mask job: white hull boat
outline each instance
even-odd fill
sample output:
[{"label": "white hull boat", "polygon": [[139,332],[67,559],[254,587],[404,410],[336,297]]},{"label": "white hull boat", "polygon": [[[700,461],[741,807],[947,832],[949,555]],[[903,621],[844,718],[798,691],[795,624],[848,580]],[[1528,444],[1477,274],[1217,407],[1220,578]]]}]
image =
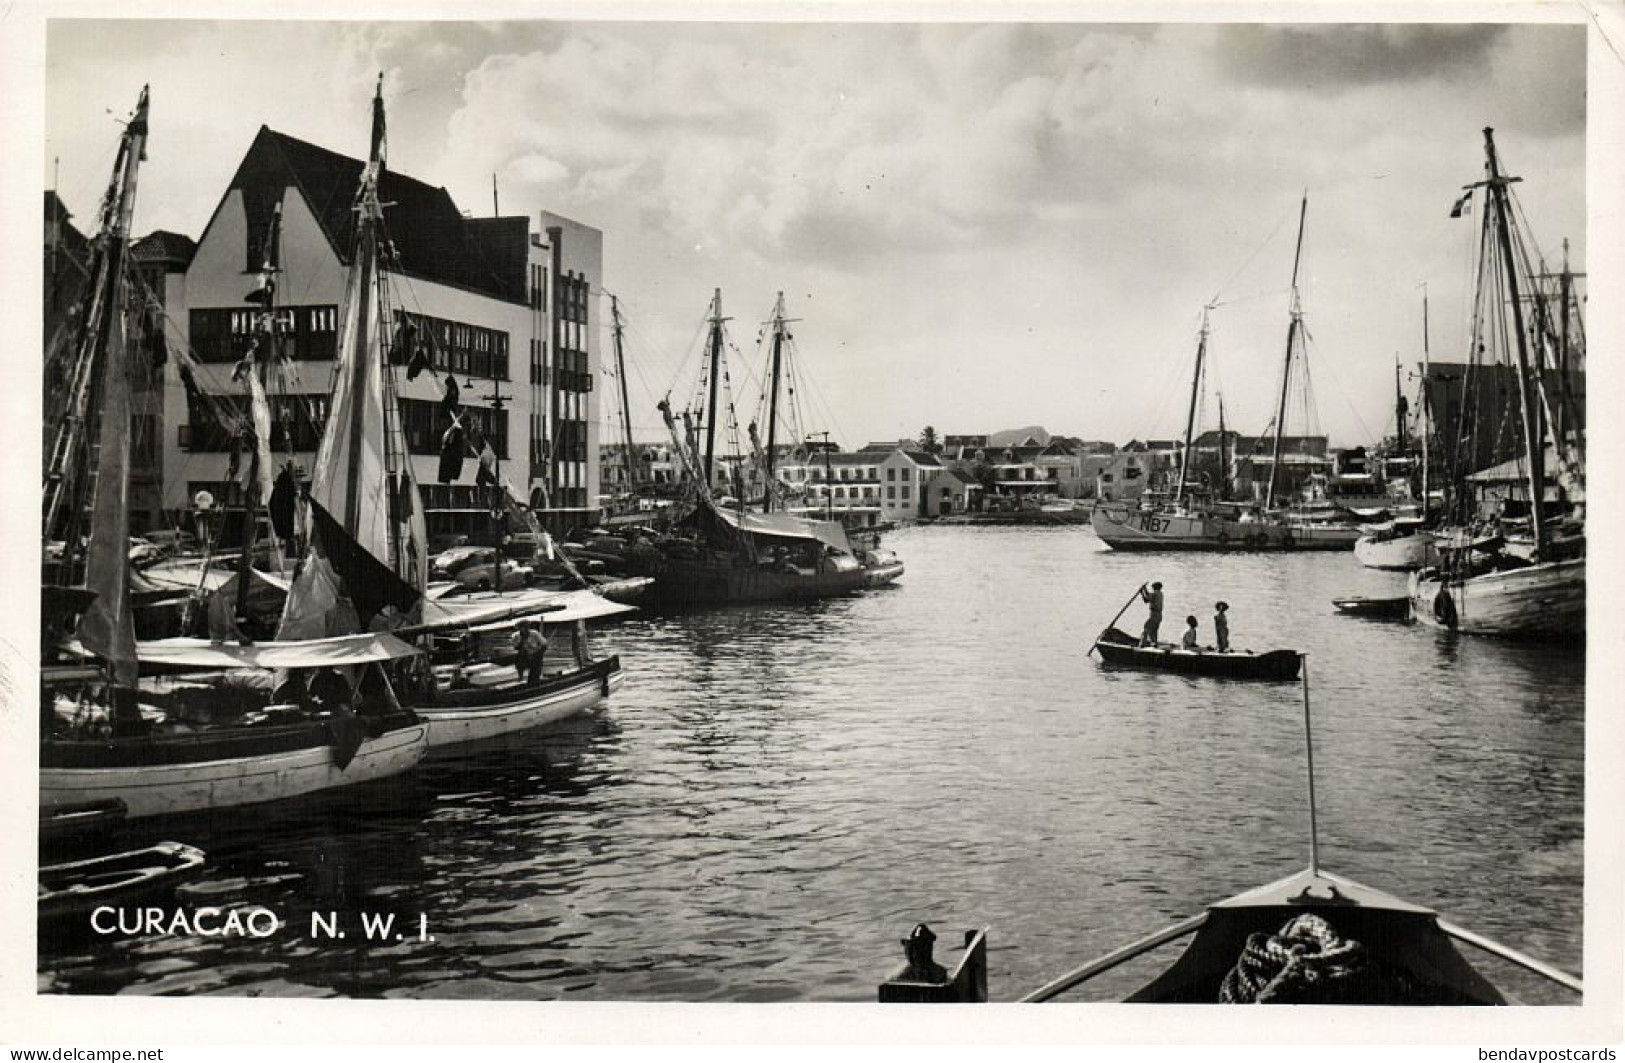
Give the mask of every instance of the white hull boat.
[{"label": "white hull boat", "polygon": [[1438,552],[1433,536],[1425,531],[1412,534],[1386,538],[1370,534],[1362,535],[1354,545],[1355,556],[1364,567],[1395,571],[1412,571],[1438,563]]},{"label": "white hull boat", "polygon": [[[419,722],[365,739],[342,768],[338,764],[333,744],[303,744],[288,750],[164,764],[81,767],[42,765],[40,772],[41,812],[90,802],[115,799],[125,803],[128,819],[255,804],[303,796],[330,789],[386,778],[407,771],[421,760],[427,748],[427,726]],[[277,732],[309,729],[269,727],[249,737],[261,744],[273,743],[280,737],[297,738]]]},{"label": "white hull boat", "polygon": [[[617,656],[544,678],[536,686],[527,686],[516,679],[497,685],[467,685],[438,692],[433,703],[412,706],[414,712],[428,725],[428,745],[432,749],[502,737],[550,724],[583,712],[607,698],[625,680]],[[511,667],[501,666],[511,677],[516,675]]]}]

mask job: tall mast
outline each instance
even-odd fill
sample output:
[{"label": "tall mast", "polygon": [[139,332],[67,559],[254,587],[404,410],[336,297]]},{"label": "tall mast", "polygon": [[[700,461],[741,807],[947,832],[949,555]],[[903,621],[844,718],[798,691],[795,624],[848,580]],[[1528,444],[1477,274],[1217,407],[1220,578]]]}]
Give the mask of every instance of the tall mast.
[{"label": "tall mast", "polygon": [[[356,340],[351,346],[356,362],[357,380],[380,368],[372,363],[375,357],[371,333],[378,239],[377,228],[382,219],[382,208],[379,200],[378,183],[383,164],[385,121],[382,97],[382,77],[380,73],[373,103],[373,118],[369,161],[362,175],[357,204],[357,228],[352,297],[358,302],[352,320]],[[366,450],[366,403],[352,400],[350,408],[347,484],[342,520],[345,530],[353,536],[358,536],[361,519],[361,459]]]},{"label": "tall mast", "polygon": [[1219,412],[1219,473],[1220,477],[1219,496],[1220,500],[1227,500],[1230,493],[1230,465],[1227,453],[1228,447],[1227,431],[1222,397],[1222,393],[1217,396]]},{"label": "tall mast", "polygon": [[620,394],[624,432],[625,456],[629,486],[635,489],[638,485],[638,474],[634,451],[623,348],[623,325],[619,314],[617,297],[611,293],[611,306],[616,372],[620,385]]},{"label": "tall mast", "polygon": [[1185,429],[1179,477],[1176,487],[1174,501],[1176,505],[1181,501],[1186,481],[1189,475],[1192,439],[1209,330],[1208,323],[1210,306],[1204,306],[1197,352],[1192,380],[1191,392]]},{"label": "tall mast", "polygon": [[1298,288],[1298,281],[1307,205],[1307,195],[1305,191],[1300,207],[1300,219],[1294,261],[1291,290],[1291,314],[1287,339],[1281,389],[1275,426],[1273,455],[1265,502],[1266,510],[1273,505],[1282,456],[1283,428],[1295,342],[1301,327],[1302,314]]},{"label": "tall mast", "polygon": [[1401,452],[1407,447],[1406,419],[1408,414],[1408,406],[1403,394],[1401,360],[1396,353],[1395,372],[1396,398],[1396,426],[1397,446]]},{"label": "tall mast", "polygon": [[[100,212],[99,234],[90,266],[92,283],[83,301],[85,308],[76,329],[73,360],[66,389],[66,409],[57,426],[44,476],[42,536],[48,541],[59,529],[59,521],[66,523],[60,572],[65,580],[71,578],[78,554],[82,510],[74,499],[88,470],[89,423],[92,392],[98,387],[97,376],[111,348],[123,345],[123,306],[120,298],[140,161],[144,161],[148,126],[149,92],[144,85],[134,113],[123,134]],[[118,329],[116,344],[111,332]]]},{"label": "tall mast", "polygon": [[706,446],[703,458],[702,471],[708,487],[711,482],[714,457],[715,436],[722,342],[722,324],[726,319],[722,316],[720,287],[714,290],[711,319],[708,408],[705,426],[706,432]]},{"label": "tall mast", "polygon": [[1422,431],[1422,517],[1427,518],[1430,491],[1430,437],[1432,432],[1430,374],[1430,353],[1427,287],[1425,281],[1422,285],[1424,300],[1423,312],[1424,340],[1424,351],[1421,401]]},{"label": "tall mast", "polygon": [[766,492],[764,500],[764,511],[771,510],[773,497],[772,485],[774,472],[776,439],[778,419],[778,402],[781,374],[781,359],[786,320],[784,314],[783,294],[780,290],[775,304],[773,322],[774,335],[772,354],[771,385],[768,424],[768,433],[765,463]]},{"label": "tall mast", "polygon": [[[148,89],[144,86],[134,115],[122,138],[109,198],[103,218],[103,251],[95,307],[100,316],[88,347],[80,351],[80,360],[99,361],[101,372],[101,426],[93,508],[85,566],[85,588],[96,596],[79,619],[76,630],[84,647],[106,661],[114,685],[127,691],[135,687],[138,675],[128,562],[128,520],[131,410],[125,281],[126,262],[139,163],[144,159],[148,124]],[[69,569],[78,529],[74,528],[74,540],[65,541],[62,566]],[[125,717],[134,707],[125,703],[115,705],[115,714]]]},{"label": "tall mast", "polygon": [[1517,263],[1510,235],[1507,185],[1518,178],[1502,177],[1493,141],[1493,128],[1485,127],[1484,132],[1489,178],[1487,183],[1493,206],[1499,246],[1502,255],[1513,319],[1518,367],[1518,384],[1529,475],[1530,509],[1535,560],[1544,559],[1546,543],[1543,498],[1544,486],[1544,449],[1539,408],[1530,374],[1529,356],[1519,288]]},{"label": "tall mast", "polygon": [[1554,426],[1554,438],[1560,451],[1566,446],[1568,435],[1568,370],[1570,343],[1570,300],[1572,289],[1572,276],[1569,263],[1569,242],[1566,237],[1563,242],[1564,261],[1559,279],[1560,315],[1560,335],[1558,353],[1558,388],[1560,400],[1557,406],[1557,422]]}]

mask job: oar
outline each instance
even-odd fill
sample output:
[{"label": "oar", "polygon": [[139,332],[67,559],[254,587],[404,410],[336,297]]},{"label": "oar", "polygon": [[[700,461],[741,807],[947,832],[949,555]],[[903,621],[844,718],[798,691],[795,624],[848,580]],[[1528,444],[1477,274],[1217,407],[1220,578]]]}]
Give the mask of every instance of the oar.
[{"label": "oar", "polygon": [[1117,621],[1134,603],[1144,591],[1146,584],[1142,584],[1132,595],[1097,638],[1086,653],[1086,657],[1094,652],[1101,636],[1114,627]]}]

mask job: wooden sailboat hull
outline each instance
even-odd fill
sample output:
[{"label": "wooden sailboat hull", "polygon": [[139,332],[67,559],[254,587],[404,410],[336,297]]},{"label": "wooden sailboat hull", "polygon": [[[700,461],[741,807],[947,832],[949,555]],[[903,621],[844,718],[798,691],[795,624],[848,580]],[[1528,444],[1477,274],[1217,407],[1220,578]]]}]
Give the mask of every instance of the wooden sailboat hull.
[{"label": "wooden sailboat hull", "polygon": [[1363,566],[1380,570],[1409,571],[1436,564],[1439,559],[1434,537],[1426,532],[1392,538],[1380,538],[1368,535],[1361,536],[1354,545],[1355,556]]},{"label": "wooden sailboat hull", "polygon": [[548,677],[532,688],[513,682],[490,687],[440,692],[434,702],[409,706],[428,725],[428,745],[431,750],[518,733],[571,717],[601,702],[622,685],[625,678],[617,656],[556,676]]},{"label": "wooden sailboat hull", "polygon": [[416,766],[427,748],[427,725],[416,721],[367,734],[343,768],[336,762],[334,741],[324,723],[235,728],[177,736],[121,738],[101,742],[45,740],[41,749],[40,792],[41,812],[93,802],[121,800],[130,819],[276,801],[393,776]]},{"label": "wooden sailboat hull", "polygon": [[735,603],[814,599],[848,594],[869,586],[867,572],[862,567],[829,571],[788,573],[750,565],[677,559],[670,559],[657,570],[650,573],[656,580],[651,590],[654,600],[669,605]]},{"label": "wooden sailboat hull", "polygon": [[1435,569],[1424,570],[1412,575],[1409,591],[1413,616],[1423,623],[1468,634],[1515,638],[1546,639],[1582,638],[1586,628],[1586,600],[1585,558],[1546,563],[1454,580],[1444,580]]}]

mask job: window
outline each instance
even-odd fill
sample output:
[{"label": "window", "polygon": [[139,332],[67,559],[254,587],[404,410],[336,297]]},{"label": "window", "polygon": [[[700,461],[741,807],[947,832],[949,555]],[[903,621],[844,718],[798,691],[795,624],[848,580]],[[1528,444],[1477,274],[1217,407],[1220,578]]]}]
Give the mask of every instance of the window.
[{"label": "window", "polygon": [[894,481],[896,477],[896,468],[888,468],[886,477],[887,481]]},{"label": "window", "polygon": [[910,497],[910,484],[903,484],[900,489],[900,499],[903,501],[908,501]]},{"label": "window", "polygon": [[438,370],[505,380],[509,379],[509,337],[505,331],[494,330],[405,311],[397,311],[392,361],[398,365],[406,364],[415,355],[425,358]]},{"label": "window", "polygon": [[895,499],[896,495],[896,490],[895,486],[888,485],[886,489],[886,497],[889,501]]},{"label": "window", "polygon": [[[449,424],[438,402],[402,398],[400,402],[403,430],[408,452],[414,454],[438,454],[444,433]],[[491,444],[498,458],[504,460],[509,458],[507,422],[507,411],[497,411],[475,406],[464,406],[461,411],[462,421],[465,427],[477,429]]]}]

